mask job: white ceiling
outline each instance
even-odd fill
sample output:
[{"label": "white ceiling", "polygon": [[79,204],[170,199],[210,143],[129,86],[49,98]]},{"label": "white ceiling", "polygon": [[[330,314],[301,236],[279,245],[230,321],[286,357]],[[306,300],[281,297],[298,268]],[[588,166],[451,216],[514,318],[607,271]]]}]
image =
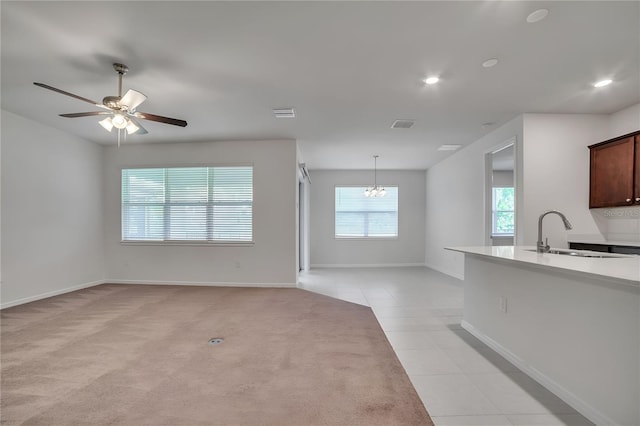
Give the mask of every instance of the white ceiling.
[{"label": "white ceiling", "polygon": [[[189,121],[186,128],[144,121],[149,134],[129,136],[127,143],[138,143],[295,138],[309,169],[370,169],[377,153],[379,169],[425,169],[451,154],[435,150],[442,144],[469,144],[521,113],[613,113],[640,101],[640,1],[591,1],[351,2],[205,2],[54,2],[1,1],[1,108],[101,144],[116,144],[116,137],[97,125],[98,117],[66,119],[56,114],[97,110],[91,105],[32,85],[38,81],[96,101],[117,93],[117,75],[110,64],[121,61],[131,69],[124,79],[124,91],[131,87],[149,96],[139,110]],[[297,119],[275,119],[271,108],[294,106]],[[549,17],[532,25],[524,19],[538,8],[549,8]],[[411,129],[390,129],[394,119],[416,119]],[[605,77],[614,78],[613,85],[596,90],[590,84]],[[434,73],[441,76],[440,84],[427,87],[421,80]],[[501,61],[494,68],[482,68],[482,61],[495,57]]]}]

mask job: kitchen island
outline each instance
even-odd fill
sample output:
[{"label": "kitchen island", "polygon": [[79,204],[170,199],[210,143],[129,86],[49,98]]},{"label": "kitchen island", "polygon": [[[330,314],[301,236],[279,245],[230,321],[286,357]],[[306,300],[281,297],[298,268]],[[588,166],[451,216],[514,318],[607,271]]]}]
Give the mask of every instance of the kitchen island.
[{"label": "kitchen island", "polygon": [[593,422],[600,425],[640,425],[640,256],[625,256],[606,258],[594,258],[535,252],[535,247],[453,247],[447,249],[465,253],[463,327],[510,361]]}]

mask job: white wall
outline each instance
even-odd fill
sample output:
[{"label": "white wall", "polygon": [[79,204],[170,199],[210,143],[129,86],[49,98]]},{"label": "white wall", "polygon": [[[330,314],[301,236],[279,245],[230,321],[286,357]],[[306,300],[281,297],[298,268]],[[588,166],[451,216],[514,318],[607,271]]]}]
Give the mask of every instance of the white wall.
[{"label": "white wall", "polygon": [[311,262],[311,223],[310,214],[311,210],[310,203],[311,183],[305,178],[302,183],[303,187],[303,198],[300,202],[301,207],[303,210],[303,225],[300,229],[303,235],[302,237],[303,245],[302,254],[303,252],[302,269],[309,272]]},{"label": "white wall", "polygon": [[596,209],[588,210],[589,184],[589,153],[588,146],[617,136],[640,130],[640,104],[636,104],[610,116],[596,115],[525,114],[525,146],[524,150],[526,199],[525,208],[528,214],[526,228],[525,243],[534,244],[537,230],[536,215],[548,208],[555,208],[566,214],[575,228],[569,232],[565,231],[559,218],[545,218],[544,229],[552,246],[565,246],[567,238],[579,240],[640,241],[640,207]]},{"label": "white wall", "polygon": [[[606,222],[606,238],[611,241],[631,241],[640,243],[640,206],[633,207],[608,209],[595,209],[593,212],[603,217]],[[640,130],[640,103],[639,103],[613,114],[611,117],[610,129],[607,138],[611,138]]]},{"label": "white wall", "polygon": [[310,172],[312,182],[310,187],[311,255],[311,266],[347,266],[370,265],[376,266],[385,265],[423,265],[425,249],[424,235],[425,223],[425,171],[405,171],[377,170],[378,182],[383,185],[399,185],[398,197],[399,226],[397,239],[354,240],[336,239],[334,226],[335,214],[335,194],[334,189],[336,185],[372,185],[373,171],[314,170]]},{"label": "white wall", "polygon": [[[2,231],[1,233],[2,227],[1,225],[2,221],[2,184],[1,186],[2,180],[2,160],[1,156],[2,150],[2,135],[0,135],[0,308],[2,302],[1,298],[2,292],[2,243],[1,245],[2,239]],[[0,112],[0,129],[2,129],[2,115]]]},{"label": "white wall", "polygon": [[514,175],[513,171],[493,171],[492,182],[492,187],[509,187],[513,186],[514,182]]},{"label": "white wall", "polygon": [[589,184],[589,145],[638,129],[640,106],[636,105],[612,115],[560,114],[526,114],[510,122],[448,158],[427,171],[426,262],[428,266],[457,277],[463,277],[463,257],[459,253],[444,251],[442,247],[484,245],[483,234],[483,168],[484,154],[489,148],[514,134],[518,134],[518,147],[516,172],[517,244],[535,245],[537,238],[537,223],[539,215],[547,210],[555,209],[564,213],[573,225],[573,230],[566,232],[560,219],[552,215],[545,218],[543,232],[552,247],[567,247],[569,239],[579,240],[586,239],[640,241],[640,208],[588,210]]},{"label": "white wall", "polygon": [[[105,207],[106,275],[111,282],[189,284],[246,285],[258,286],[263,285],[295,286],[297,278],[296,211],[297,176],[296,143],[293,139],[276,141],[229,141],[219,142],[141,145],[124,145],[119,148],[110,147],[105,150]],[[152,166],[221,165],[254,163],[254,245],[237,247],[225,246],[201,246],[129,245],[121,243],[120,210],[120,172],[122,167]]]},{"label": "white wall", "polygon": [[525,245],[536,245],[538,216],[546,210],[555,209],[565,214],[573,226],[573,230],[566,231],[560,218],[553,215],[545,217],[543,225],[543,238],[548,236],[551,247],[568,247],[568,238],[575,235],[581,237],[586,235],[601,236],[606,230],[606,223],[597,215],[592,213],[588,207],[589,193],[589,171],[590,155],[588,146],[606,139],[609,131],[610,116],[604,115],[570,114],[524,114],[524,125],[523,159],[524,163],[524,206],[525,214],[523,226]]},{"label": "white wall", "polygon": [[519,224],[522,211],[519,205],[522,198],[519,175],[521,171],[522,116],[521,115],[427,170],[426,179],[426,266],[460,278],[464,276],[464,254],[445,250],[449,246],[482,246],[485,241],[485,214],[484,210],[485,154],[514,136],[516,141],[516,223]]},{"label": "white wall", "polygon": [[[298,252],[302,255],[299,256],[298,269],[308,271],[310,267],[310,184],[309,179],[304,176],[300,168],[298,170],[298,182],[302,187],[302,198],[299,197],[299,192],[297,199],[298,217],[299,219],[297,227],[298,231],[298,243],[302,242],[302,247],[298,247]],[[298,148],[297,153],[297,159],[299,167],[304,162],[304,158]],[[301,217],[302,223],[299,222]]]},{"label": "white wall", "polygon": [[612,138],[623,135],[640,130],[640,102],[611,115],[610,122],[608,138]]},{"label": "white wall", "polygon": [[102,180],[102,147],[54,129],[2,110],[2,167],[1,242],[2,262],[2,308],[101,283],[104,277]]}]

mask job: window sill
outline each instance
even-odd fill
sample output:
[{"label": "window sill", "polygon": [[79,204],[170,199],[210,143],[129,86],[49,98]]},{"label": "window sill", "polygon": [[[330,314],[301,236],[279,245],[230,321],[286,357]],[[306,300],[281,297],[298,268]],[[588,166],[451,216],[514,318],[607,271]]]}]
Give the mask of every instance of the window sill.
[{"label": "window sill", "polygon": [[143,241],[145,240],[135,241],[128,240],[126,241],[120,241],[120,245],[133,246],[188,246],[211,247],[218,247],[222,246],[229,247],[251,247],[255,245],[254,241],[238,242],[230,242],[232,241],[224,242],[223,241],[217,242],[185,241]]}]

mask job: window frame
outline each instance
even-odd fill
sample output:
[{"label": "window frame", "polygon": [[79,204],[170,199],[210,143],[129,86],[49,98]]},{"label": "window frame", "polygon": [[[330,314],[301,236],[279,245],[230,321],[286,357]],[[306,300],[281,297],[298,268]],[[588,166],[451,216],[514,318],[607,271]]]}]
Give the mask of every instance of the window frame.
[{"label": "window frame", "polygon": [[[124,165],[119,168],[119,184],[120,210],[119,215],[120,241],[120,245],[141,246],[237,246],[255,246],[255,163],[217,163],[213,164],[207,163],[205,164],[182,164],[160,165]],[[195,168],[238,167],[252,167],[252,193],[251,216],[251,240],[242,241],[224,240],[127,240],[123,239],[123,193],[122,189],[123,181],[122,170],[139,169],[161,169],[184,168],[189,168],[191,167]],[[163,219],[166,220],[166,214]]]},{"label": "window frame", "polygon": [[337,188],[362,188],[363,194],[368,185],[348,184],[349,185],[339,184],[335,184],[333,190],[332,198],[333,204],[333,213],[332,217],[333,221],[333,236],[334,240],[343,241],[350,241],[359,240],[363,241],[380,240],[397,240],[400,235],[400,193],[398,184],[393,184],[387,185],[379,184],[386,189],[392,188],[396,188],[397,192],[396,209],[396,217],[397,221],[396,226],[396,235],[390,236],[340,236],[336,235],[336,192]]}]

